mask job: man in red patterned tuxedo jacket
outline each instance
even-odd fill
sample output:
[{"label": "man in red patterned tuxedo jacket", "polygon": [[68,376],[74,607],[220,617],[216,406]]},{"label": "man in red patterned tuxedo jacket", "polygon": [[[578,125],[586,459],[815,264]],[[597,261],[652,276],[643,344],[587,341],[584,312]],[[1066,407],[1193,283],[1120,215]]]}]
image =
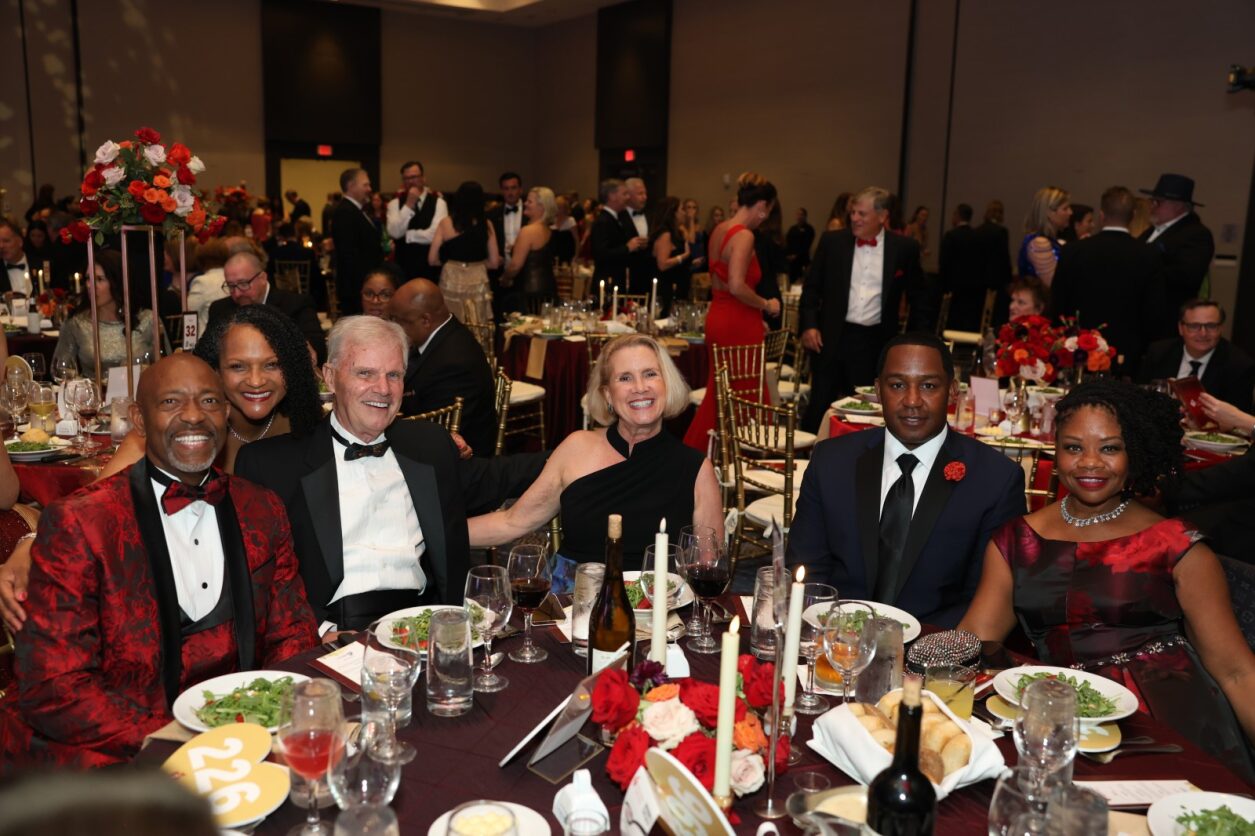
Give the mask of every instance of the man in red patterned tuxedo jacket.
[{"label": "man in red patterned tuxedo jacket", "polygon": [[147,457],[126,470],[50,505],[42,518],[32,552],[27,623],[16,643],[17,694],[0,703],[0,772],[28,765],[103,766],[132,758],[146,735],[170,722],[172,702],[180,692],[214,675],[268,666],[315,645],[315,623],[300,579],[284,506],[272,492],[215,470],[211,465],[225,441],[227,407],[220,380],[203,360],[179,353],[155,364],[142,376],[131,418],[146,441]]}]

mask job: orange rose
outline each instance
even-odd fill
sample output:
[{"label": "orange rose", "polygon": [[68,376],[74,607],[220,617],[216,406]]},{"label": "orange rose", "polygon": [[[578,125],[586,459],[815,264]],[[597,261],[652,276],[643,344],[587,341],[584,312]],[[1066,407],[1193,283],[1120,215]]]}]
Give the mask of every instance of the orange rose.
[{"label": "orange rose", "polygon": [[1027,350],[1021,348],[1015,350],[1013,353],[1013,359],[1018,363],[1022,363],[1029,359],[1030,355]]},{"label": "orange rose", "polygon": [[733,731],[733,746],[738,749],[746,749],[757,752],[766,748],[768,744],[767,739],[757,716],[752,714],[747,714],[743,720],[735,724]]},{"label": "orange rose", "polygon": [[129,140],[125,140],[118,143],[119,147],[128,149],[132,147],[132,142]]},{"label": "orange rose", "polygon": [[154,188],[150,188],[145,190],[143,197],[144,202],[151,204],[156,204],[160,203],[163,193],[161,190]]},{"label": "orange rose", "polygon": [[667,683],[656,687],[651,690],[645,695],[644,700],[652,702],[662,702],[677,697],[680,692],[680,686],[676,683]]},{"label": "orange rose", "polygon": [[102,205],[103,210],[107,213],[112,213],[116,212],[119,207],[117,203],[111,200],[106,200]]},{"label": "orange rose", "polygon": [[165,211],[169,213],[173,213],[177,205],[174,198],[167,193],[163,193],[163,196],[160,201],[160,204]]},{"label": "orange rose", "polygon": [[1111,360],[1108,354],[1097,352],[1090,352],[1087,358],[1087,369],[1092,372],[1104,371],[1110,369],[1111,365]]},{"label": "orange rose", "polygon": [[170,177],[161,174],[154,176],[153,185],[161,189],[166,189],[170,187],[171,184]]},{"label": "orange rose", "polygon": [[189,225],[195,230],[199,230],[204,226],[206,219],[206,213],[201,207],[197,207],[187,214],[186,219]]}]

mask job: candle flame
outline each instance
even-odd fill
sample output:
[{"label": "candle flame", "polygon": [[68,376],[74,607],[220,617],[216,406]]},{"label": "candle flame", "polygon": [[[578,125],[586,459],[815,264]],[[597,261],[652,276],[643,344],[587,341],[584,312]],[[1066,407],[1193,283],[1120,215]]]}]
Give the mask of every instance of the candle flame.
[{"label": "candle flame", "polygon": [[659,533],[666,533],[667,522],[665,517],[662,518],[659,530]]},{"label": "candle flame", "polygon": [[796,573],[795,577],[797,583],[802,583],[805,575],[805,566],[799,566]]},{"label": "candle flame", "polygon": [[739,633],[740,620],[739,616],[734,616],[731,621],[729,625],[728,632],[734,634]]}]

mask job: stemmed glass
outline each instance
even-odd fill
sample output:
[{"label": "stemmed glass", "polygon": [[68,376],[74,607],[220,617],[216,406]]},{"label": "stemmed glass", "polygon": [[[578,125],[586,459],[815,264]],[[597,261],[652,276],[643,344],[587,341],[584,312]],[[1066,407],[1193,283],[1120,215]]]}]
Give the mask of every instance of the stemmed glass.
[{"label": "stemmed glass", "polygon": [[[687,580],[687,555],[702,538],[713,540],[716,535],[715,529],[707,526],[687,525],[681,528],[676,544],[678,548],[677,563],[680,572]],[[685,624],[685,632],[692,640],[705,634],[705,626],[700,606],[694,606],[691,610],[689,621]]]},{"label": "stemmed glass", "polygon": [[69,381],[66,385],[66,405],[76,413],[77,421],[77,432],[73,441],[76,449],[80,452],[89,452],[102,446],[89,440],[85,433],[85,422],[95,421],[100,405],[99,391],[94,381],[83,377]]},{"label": "stemmed glass", "polygon": [[473,680],[473,690],[481,692],[497,692],[508,686],[508,679],[494,673],[492,658],[492,642],[494,634],[507,624],[513,608],[512,588],[506,567],[490,565],[471,567],[466,580],[464,599],[473,630],[477,630],[484,643],[483,665],[476,673]]},{"label": "stemmed glass", "polygon": [[31,366],[33,378],[37,381],[45,379],[47,372],[47,365],[45,357],[42,353],[36,352],[22,354],[23,359]]},{"label": "stemmed glass", "polygon": [[1014,427],[1018,423],[1028,407],[1026,393],[1013,384],[1004,397],[1003,401],[1007,419]]},{"label": "stemmed glass", "polygon": [[68,381],[74,379],[78,376],[78,369],[75,357],[67,355],[68,356],[55,357],[53,361],[51,373],[53,381],[59,384],[63,384]]},{"label": "stemmed glass", "polygon": [[28,407],[32,415],[32,423],[35,415],[44,420],[56,413],[56,400],[55,393],[50,386],[33,383],[29,387]]},{"label": "stemmed glass", "polygon": [[548,595],[551,587],[551,578],[546,547],[536,544],[518,544],[511,549],[507,565],[507,571],[510,582],[514,606],[524,614],[524,644],[508,655],[512,661],[523,663],[537,663],[549,657],[547,651],[534,644],[531,633],[532,614],[543,602]]},{"label": "stemmed glass", "polygon": [[331,836],[332,828],[320,820],[317,802],[317,782],[327,774],[330,764],[342,758],[345,744],[345,730],[340,688],[334,681],[327,679],[314,679],[298,683],[281,699],[276,743],[290,768],[311,783],[310,800],[305,824],[292,829],[288,836]]},{"label": "stemmed glass", "polygon": [[711,614],[711,602],[725,592],[731,580],[731,570],[729,556],[721,538],[712,533],[712,536],[696,536],[682,557],[685,567],[685,577],[691,589],[702,604],[703,626],[701,633],[689,641],[688,648],[692,652],[710,654],[720,652],[720,643],[714,640],[710,626]]},{"label": "stemmed glass", "polygon": [[1076,691],[1070,684],[1054,679],[1043,679],[1031,683],[1022,693],[1018,714],[1013,726],[1013,736],[1022,763],[1030,768],[1030,797],[1045,802],[1043,788],[1047,777],[1070,764],[1075,756],[1079,734],[1079,724],[1076,714]]},{"label": "stemmed glass", "polygon": [[850,681],[867,667],[874,657],[876,645],[874,632],[871,628],[875,612],[861,612],[856,604],[836,602],[830,607],[823,623],[822,638],[825,654],[832,667],[841,674],[843,703],[849,703]]},{"label": "stemmed glass", "polygon": [[30,381],[25,375],[11,371],[8,376],[0,387],[0,404],[11,413],[15,424],[22,423],[28,404]]},{"label": "stemmed glass", "polygon": [[401,769],[400,764],[388,764],[373,757],[370,750],[373,743],[384,731],[376,720],[364,721],[355,740],[349,739],[341,755],[332,758],[328,768],[327,778],[330,791],[340,809],[346,811],[367,807],[382,807],[391,803],[399,785]]},{"label": "stemmed glass", "polygon": [[398,709],[405,696],[411,693],[421,670],[421,658],[417,650],[398,646],[382,646],[372,640],[367,644],[362,667],[362,688],[385,704],[387,721],[384,732],[372,740],[370,746],[371,756],[383,763],[397,766],[413,761],[417,751],[411,744],[397,740],[396,727]]},{"label": "stemmed glass", "polygon": [[820,618],[838,598],[838,590],[831,585],[820,583],[806,583],[803,590],[803,612],[799,648],[800,653],[807,661],[807,678],[803,693],[795,701],[795,709],[799,714],[812,715],[822,714],[829,709],[829,703],[826,698],[815,693],[815,664],[821,652],[823,628]]}]

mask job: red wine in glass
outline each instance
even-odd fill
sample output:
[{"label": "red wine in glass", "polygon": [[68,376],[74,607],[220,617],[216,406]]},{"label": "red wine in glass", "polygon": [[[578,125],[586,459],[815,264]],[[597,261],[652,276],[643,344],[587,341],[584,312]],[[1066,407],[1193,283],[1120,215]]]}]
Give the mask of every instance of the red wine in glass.
[{"label": "red wine in glass", "polygon": [[342,754],[344,743],[341,735],[330,730],[310,729],[286,734],[282,741],[283,754],[289,766],[300,775],[310,781],[317,780],[326,774],[333,753],[337,760]]},{"label": "red wine in glass", "polygon": [[525,612],[532,612],[541,605],[550,591],[551,583],[548,578],[524,578],[511,580],[513,597],[516,607]]},{"label": "red wine in glass", "polygon": [[715,598],[723,594],[729,584],[731,575],[728,565],[710,565],[708,566],[694,566],[689,568],[687,580],[695,595],[701,599],[708,600]]},{"label": "red wine in glass", "polygon": [[77,409],[77,413],[85,429],[92,425],[97,417],[99,411],[98,407],[84,407]]}]

